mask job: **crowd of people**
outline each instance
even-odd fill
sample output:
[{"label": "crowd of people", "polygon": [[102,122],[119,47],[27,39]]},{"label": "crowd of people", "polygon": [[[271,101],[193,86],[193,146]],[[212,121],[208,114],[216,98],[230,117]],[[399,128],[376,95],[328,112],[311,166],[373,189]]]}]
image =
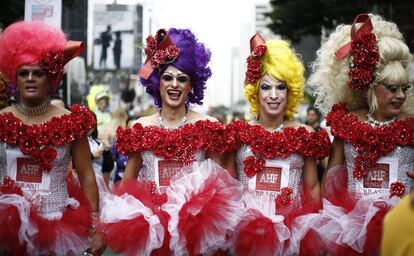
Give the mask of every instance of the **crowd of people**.
[{"label": "crowd of people", "polygon": [[[124,108],[108,112],[109,95],[103,91],[96,94],[94,107],[74,105],[68,109],[52,104],[51,100],[62,78],[64,64],[82,52],[83,43],[75,41],[68,41],[62,31],[40,22],[18,22],[8,27],[0,36],[1,109],[0,116],[0,227],[0,255],[101,255],[106,250],[125,255],[377,255],[410,255],[414,253],[414,228],[412,224],[414,207],[414,144],[413,91],[407,69],[411,56],[397,25],[376,15],[360,14],[352,24],[340,24],[319,49],[307,84],[315,90],[315,107],[308,108],[306,125],[294,120],[300,104],[304,98],[304,65],[290,44],[283,40],[266,40],[258,33],[250,39],[250,54],[246,60],[244,92],[253,120],[236,120],[226,125],[213,117],[192,110],[190,104],[202,105],[207,81],[213,73],[209,66],[211,52],[190,29],[160,29],[146,40],[146,61],[139,71],[140,83],[154,100],[157,112],[131,120]],[[17,103],[8,106],[6,98],[13,93]],[[324,115],[329,132],[319,125]],[[113,185],[108,181],[114,171]]]}]

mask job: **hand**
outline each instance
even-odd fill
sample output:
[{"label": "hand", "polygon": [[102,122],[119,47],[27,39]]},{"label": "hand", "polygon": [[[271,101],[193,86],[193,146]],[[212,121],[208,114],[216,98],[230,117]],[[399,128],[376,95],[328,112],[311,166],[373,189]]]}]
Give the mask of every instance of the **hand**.
[{"label": "hand", "polygon": [[104,234],[99,232],[94,235],[93,235],[90,247],[88,250],[88,251],[90,254],[95,256],[102,255],[106,248],[106,244],[104,238]]}]

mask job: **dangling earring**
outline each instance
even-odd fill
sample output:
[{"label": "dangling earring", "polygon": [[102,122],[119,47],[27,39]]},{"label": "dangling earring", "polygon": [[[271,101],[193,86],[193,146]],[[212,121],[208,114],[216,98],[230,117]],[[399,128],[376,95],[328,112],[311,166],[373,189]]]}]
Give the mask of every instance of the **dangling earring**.
[{"label": "dangling earring", "polygon": [[9,93],[10,96],[16,98],[20,97],[19,96],[19,93],[16,85],[11,83],[6,83],[7,89]]},{"label": "dangling earring", "polygon": [[186,99],[185,104],[186,112],[187,114],[188,110],[190,103],[190,96],[192,92],[190,91],[187,96]]}]

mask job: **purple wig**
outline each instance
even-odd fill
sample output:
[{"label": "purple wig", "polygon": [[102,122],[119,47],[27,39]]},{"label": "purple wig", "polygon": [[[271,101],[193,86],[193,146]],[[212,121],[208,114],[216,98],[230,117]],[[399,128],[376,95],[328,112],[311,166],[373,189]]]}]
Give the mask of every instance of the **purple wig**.
[{"label": "purple wig", "polygon": [[141,84],[146,88],[146,92],[154,98],[155,105],[159,107],[162,105],[159,87],[160,83],[160,76],[170,64],[171,65],[190,76],[192,89],[189,93],[186,102],[186,108],[191,103],[201,105],[204,95],[205,84],[207,80],[211,75],[211,70],[207,65],[210,60],[211,54],[204,44],[198,42],[194,34],[189,29],[180,29],[170,28],[167,33],[175,45],[180,49],[180,53],[173,63],[165,64],[162,65],[153,71],[147,80],[140,78]]}]

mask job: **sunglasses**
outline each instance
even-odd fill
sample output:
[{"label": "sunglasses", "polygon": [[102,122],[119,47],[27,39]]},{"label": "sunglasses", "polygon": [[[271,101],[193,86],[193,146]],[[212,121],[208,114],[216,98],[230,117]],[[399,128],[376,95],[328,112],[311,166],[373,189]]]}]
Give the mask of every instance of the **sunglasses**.
[{"label": "sunglasses", "polygon": [[393,93],[396,93],[400,87],[401,89],[401,91],[405,93],[405,92],[411,88],[412,84],[410,83],[402,85],[388,84],[383,84],[384,87],[388,90]]}]

